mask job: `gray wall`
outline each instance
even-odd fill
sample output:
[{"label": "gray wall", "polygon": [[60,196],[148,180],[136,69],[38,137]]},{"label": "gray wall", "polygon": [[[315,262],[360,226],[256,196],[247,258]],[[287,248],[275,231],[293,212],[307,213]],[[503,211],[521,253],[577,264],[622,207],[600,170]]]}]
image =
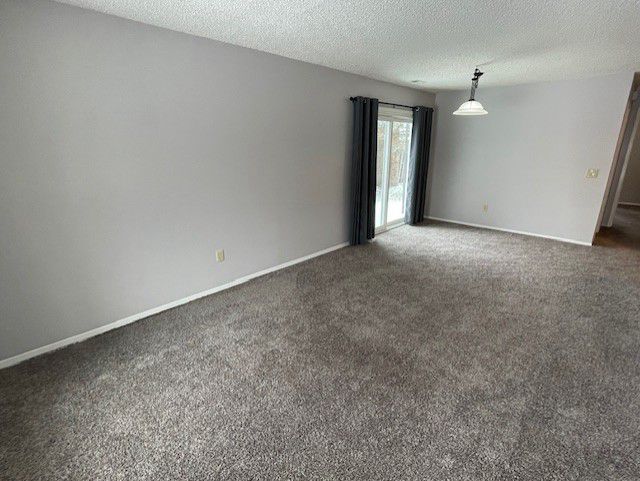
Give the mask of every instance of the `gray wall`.
[{"label": "gray wall", "polygon": [[[514,230],[590,243],[594,234],[632,80],[633,72],[602,77],[497,88],[480,88],[476,96],[490,113],[485,117],[458,117],[451,114],[468,96],[468,91],[438,93],[434,149],[427,209],[428,215],[451,220]],[[598,179],[585,179],[586,171],[592,167],[601,169]],[[483,212],[484,203],[488,203],[488,212]]]},{"label": "gray wall", "polygon": [[[0,303],[0,359],[10,357],[346,241],[348,237],[349,153],[351,122],[349,95],[365,95],[402,103],[433,105],[432,95],[296,61],[156,28],[93,12],[49,2],[0,0]],[[225,248],[227,259],[222,264],[215,263],[215,248]]]},{"label": "gray wall", "polygon": [[637,128],[635,134],[633,144],[631,150],[630,156],[625,175],[619,201],[622,202],[636,204],[640,205],[640,128]]}]

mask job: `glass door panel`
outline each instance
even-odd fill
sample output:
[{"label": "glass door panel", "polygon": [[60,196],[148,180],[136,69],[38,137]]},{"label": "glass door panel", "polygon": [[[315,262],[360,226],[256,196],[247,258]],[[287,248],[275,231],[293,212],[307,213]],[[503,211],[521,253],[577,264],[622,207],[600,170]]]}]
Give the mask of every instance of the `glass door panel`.
[{"label": "glass door panel", "polygon": [[392,226],[398,225],[404,222],[406,191],[412,125],[410,120],[399,119],[395,118],[382,118],[378,120],[377,157],[376,182],[375,223],[376,231],[381,232]]},{"label": "glass door panel", "polygon": [[375,221],[375,227],[378,228],[384,225],[386,217],[386,207],[387,193],[386,195],[387,181],[386,173],[387,171],[387,153],[391,138],[391,122],[387,121],[378,121],[378,125],[376,183]]},{"label": "glass door panel", "polygon": [[392,134],[391,149],[389,165],[389,178],[388,201],[386,224],[389,224],[404,219],[406,188],[408,172],[408,166],[411,132],[411,123],[394,121],[392,127]]}]

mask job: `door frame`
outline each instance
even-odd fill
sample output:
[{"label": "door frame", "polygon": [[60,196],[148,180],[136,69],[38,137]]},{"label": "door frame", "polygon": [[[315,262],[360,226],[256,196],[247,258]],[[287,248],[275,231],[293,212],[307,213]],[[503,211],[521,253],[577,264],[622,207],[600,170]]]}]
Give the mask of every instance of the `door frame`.
[{"label": "door frame", "polygon": [[[380,107],[378,115],[378,120],[387,121],[391,122],[390,127],[385,136],[385,144],[384,148],[386,161],[383,170],[381,216],[382,224],[375,228],[375,234],[382,233],[405,224],[404,218],[398,219],[388,223],[386,222],[388,211],[388,201],[390,181],[390,163],[392,143],[393,122],[413,123],[413,111],[407,108],[393,107]],[[408,177],[409,169],[407,164],[405,175],[405,187],[404,196],[406,201]],[[410,149],[407,155],[410,156]]]}]

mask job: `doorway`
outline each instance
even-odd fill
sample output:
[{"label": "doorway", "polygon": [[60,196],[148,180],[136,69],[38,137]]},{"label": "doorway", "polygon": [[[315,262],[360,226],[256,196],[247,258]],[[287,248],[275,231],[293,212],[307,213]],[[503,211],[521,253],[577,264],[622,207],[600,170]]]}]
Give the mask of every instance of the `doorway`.
[{"label": "doorway", "polygon": [[596,235],[602,227],[612,227],[620,199],[627,169],[634,149],[634,144],[638,145],[638,131],[640,127],[640,73],[636,73],[633,80],[625,113],[610,175],[608,181],[602,206],[596,229]]},{"label": "doorway", "polygon": [[629,247],[640,250],[640,73],[635,74],[622,126],[613,166],[604,200],[599,227],[594,238],[594,244],[612,247]]},{"label": "doorway", "polygon": [[413,111],[406,109],[380,107],[378,121],[377,155],[375,217],[375,233],[383,232],[391,228],[404,224],[411,140]]}]

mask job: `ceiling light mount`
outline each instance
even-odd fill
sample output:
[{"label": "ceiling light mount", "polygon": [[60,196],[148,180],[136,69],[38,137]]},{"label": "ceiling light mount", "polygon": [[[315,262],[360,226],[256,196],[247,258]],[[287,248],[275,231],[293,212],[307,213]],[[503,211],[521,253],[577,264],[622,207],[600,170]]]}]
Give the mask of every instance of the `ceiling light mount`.
[{"label": "ceiling light mount", "polygon": [[453,114],[454,115],[474,116],[481,115],[485,115],[489,113],[483,108],[481,103],[475,100],[475,94],[478,84],[479,79],[485,72],[481,72],[476,66],[472,80],[472,85],[471,89],[470,98],[468,101],[463,103]]}]

